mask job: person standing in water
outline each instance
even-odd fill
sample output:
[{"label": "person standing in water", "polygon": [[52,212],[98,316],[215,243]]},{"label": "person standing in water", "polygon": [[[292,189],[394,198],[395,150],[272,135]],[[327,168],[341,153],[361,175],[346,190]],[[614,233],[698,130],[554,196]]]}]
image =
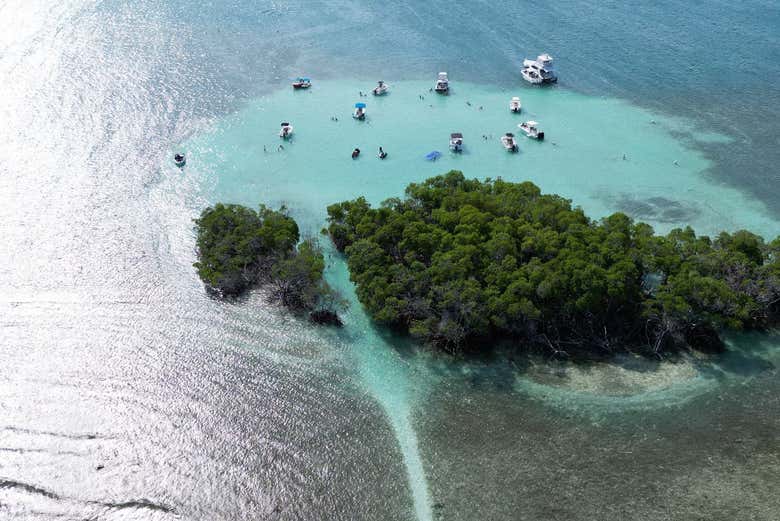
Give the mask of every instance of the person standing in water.
[{"label": "person standing in water", "polygon": [[379,152],[378,156],[380,159],[384,159],[387,157],[387,153],[385,152],[381,146],[379,148]]}]

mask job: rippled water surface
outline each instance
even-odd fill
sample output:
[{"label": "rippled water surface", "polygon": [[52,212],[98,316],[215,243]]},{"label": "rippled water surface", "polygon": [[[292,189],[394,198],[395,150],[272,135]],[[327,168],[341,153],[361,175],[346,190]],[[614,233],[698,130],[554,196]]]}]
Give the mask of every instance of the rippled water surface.
[{"label": "rippled water surface", "polygon": [[[471,175],[533,180],[545,190],[561,193],[596,216],[620,209],[664,229],[690,222],[707,233],[747,226],[771,237],[779,234],[780,9],[775,2],[509,2],[375,2],[370,0],[301,2],[73,1],[0,1],[0,426],[0,519],[34,519],[347,519],[652,519],[776,520],[780,479],[780,338],[771,334],[734,336],[724,356],[652,361],[622,357],[613,364],[567,365],[534,358],[448,359],[419,349],[374,328],[355,301],[340,332],[318,329],[267,304],[259,291],[233,303],[209,299],[190,265],[194,261],[192,219],[211,201],[287,203],[307,234],[320,230],[326,204],[365,193],[373,203],[399,194],[407,183],[456,167]],[[505,110],[509,95],[521,95],[527,114],[547,126],[548,143],[523,143],[516,157],[504,155],[494,138],[517,123]],[[553,53],[561,84],[543,92],[519,84],[519,62],[544,50]],[[349,119],[350,105],[380,77],[395,87],[391,95],[369,102],[369,122],[361,126]],[[437,71],[447,69],[455,85],[452,97],[437,99],[426,90]],[[328,279],[354,299],[343,261],[329,256]],[[286,118],[295,118],[296,141],[280,152],[274,129]],[[456,159],[445,152],[447,134],[464,131],[469,152]],[[286,85],[299,72],[315,78],[313,91],[294,95]],[[183,147],[190,158],[183,172],[171,167],[170,154]],[[420,157],[436,147],[446,154],[435,164]],[[355,163],[345,156],[356,145],[369,152]],[[381,165],[372,155],[380,144],[392,153]]]}]

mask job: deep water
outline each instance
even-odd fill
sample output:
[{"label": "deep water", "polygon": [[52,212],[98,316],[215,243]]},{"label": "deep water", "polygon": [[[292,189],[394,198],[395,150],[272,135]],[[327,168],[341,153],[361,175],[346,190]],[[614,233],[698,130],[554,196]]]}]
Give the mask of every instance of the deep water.
[{"label": "deep water", "polygon": [[[541,358],[497,355],[485,360],[456,360],[428,352],[373,326],[355,301],[342,258],[329,251],[327,278],[353,299],[342,331],[316,328],[267,304],[261,291],[233,303],[209,299],[195,275],[192,218],[214,201],[286,204],[307,235],[319,233],[326,204],[364,194],[374,203],[401,194],[405,185],[456,167],[473,176],[535,181],[545,191],[561,193],[595,217],[620,209],[663,230],[690,223],[707,234],[746,226],[770,237],[780,234],[779,150],[780,8],[773,2],[439,2],[323,1],[319,2],[8,1],[0,4],[0,311],[0,519],[573,519],[715,519],[774,520],[779,510],[780,340],[773,334],[733,335],[725,355],[653,361],[622,356],[610,364],[570,365]],[[518,72],[522,57],[552,52],[562,81],[550,90],[522,86]],[[502,151],[496,138],[524,119],[537,119],[549,136],[543,144],[522,139],[516,157]],[[369,121],[353,122],[350,108],[379,78],[390,82],[393,92],[384,99],[367,98]],[[444,99],[427,92],[439,69],[450,72],[454,94]],[[457,158],[447,151],[447,135],[455,130],[466,135],[466,153]],[[295,124],[295,141],[278,151],[277,127],[283,119]],[[288,80],[304,72],[316,81],[310,92],[292,93]],[[514,117],[506,108],[512,94],[522,97],[525,113]],[[169,158],[176,149],[186,149],[189,164],[178,171]],[[444,152],[435,164],[422,158],[431,149]],[[374,156],[380,144],[391,154],[383,163]],[[356,162],[347,155],[356,145],[365,152]]]}]

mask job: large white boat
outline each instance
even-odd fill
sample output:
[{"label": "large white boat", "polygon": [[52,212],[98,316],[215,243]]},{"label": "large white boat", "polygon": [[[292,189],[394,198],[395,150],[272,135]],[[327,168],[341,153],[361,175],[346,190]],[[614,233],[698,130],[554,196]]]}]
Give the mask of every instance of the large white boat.
[{"label": "large white boat", "polygon": [[527,137],[539,140],[544,140],[544,132],[538,129],[538,123],[535,121],[528,121],[518,125],[518,129],[519,128],[525,133]]},{"label": "large white boat", "polygon": [[521,72],[522,77],[527,81],[533,84],[553,83],[557,81],[557,76],[553,67],[553,58],[549,54],[545,53],[538,56],[536,60],[525,59],[523,63],[523,68]]},{"label": "large white boat", "polygon": [[510,102],[509,105],[510,111],[514,113],[520,113],[522,108],[521,102],[519,97],[512,97]]},{"label": "large white boat", "polygon": [[438,77],[434,90],[439,93],[445,94],[449,94],[449,87],[448,76],[446,72],[439,72]]},{"label": "large white boat", "polygon": [[373,94],[377,96],[386,94],[388,92],[389,88],[387,84],[384,81],[380,80],[377,85],[372,91]]},{"label": "large white boat", "polygon": [[282,123],[281,124],[281,128],[279,134],[279,136],[283,139],[288,139],[292,136],[293,132],[293,126],[288,122],[284,122]]},{"label": "large white boat", "polygon": [[499,139],[506,150],[513,153],[518,151],[518,146],[515,139],[514,134],[510,133],[507,133]]},{"label": "large white boat", "polygon": [[463,137],[462,133],[451,133],[449,145],[450,150],[454,152],[462,152],[463,148]]}]

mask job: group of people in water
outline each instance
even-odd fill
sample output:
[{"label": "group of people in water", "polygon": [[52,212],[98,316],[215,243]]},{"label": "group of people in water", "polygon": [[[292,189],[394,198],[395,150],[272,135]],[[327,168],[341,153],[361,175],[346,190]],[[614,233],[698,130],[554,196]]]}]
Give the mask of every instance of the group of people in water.
[{"label": "group of people in water", "polygon": [[[383,150],[383,146],[382,148],[380,145],[378,153],[378,158],[383,160],[384,159],[388,156],[388,153]],[[351,156],[353,160],[354,159],[357,159],[360,155],[361,152],[359,148],[355,148],[352,152]]]}]

